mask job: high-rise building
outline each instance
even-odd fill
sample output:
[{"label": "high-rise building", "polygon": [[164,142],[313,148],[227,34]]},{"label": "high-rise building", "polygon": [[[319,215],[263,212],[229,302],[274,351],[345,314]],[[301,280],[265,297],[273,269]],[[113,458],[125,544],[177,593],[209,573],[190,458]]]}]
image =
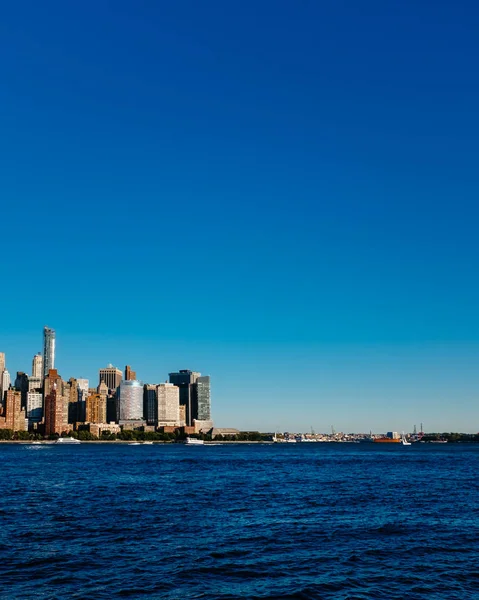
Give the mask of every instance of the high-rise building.
[{"label": "high-rise building", "polygon": [[157,418],[158,426],[179,425],[180,423],[180,388],[177,386],[170,383],[162,383],[157,386],[156,394],[157,396]]},{"label": "high-rise building", "polygon": [[5,358],[5,354],[4,352],[0,352],[0,375],[2,374],[6,367]]},{"label": "high-rise building", "polygon": [[121,370],[110,364],[105,368],[99,370],[99,384],[103,381],[107,386],[109,390],[116,390],[121,383],[123,374]]},{"label": "high-rise building", "polygon": [[55,385],[57,390],[58,395],[62,395],[63,389],[63,381],[61,377],[56,369],[51,369],[45,377],[44,382],[44,398],[48,395]]},{"label": "high-rise building", "polygon": [[33,357],[32,364],[32,376],[35,378],[41,378],[44,376],[43,367],[43,358],[40,352]]},{"label": "high-rise building", "polygon": [[117,392],[118,414],[120,423],[123,421],[143,421],[143,385],[140,381],[134,380],[129,381],[121,381]]},{"label": "high-rise building", "polygon": [[185,370],[180,370],[178,373],[169,373],[169,382],[174,385],[178,386],[180,391],[180,405],[185,405],[186,425],[191,426],[193,425],[193,420],[197,418],[197,409],[196,386],[194,385],[201,373]]},{"label": "high-rise building", "polygon": [[15,381],[14,386],[18,392],[20,390],[21,396],[22,408],[26,408],[27,395],[29,388],[29,380],[28,375],[23,372],[17,372]]},{"label": "high-rise building", "polygon": [[55,369],[55,343],[56,335],[54,330],[45,326],[44,329],[44,340],[43,363],[43,372],[45,378],[51,369]]},{"label": "high-rise building", "polygon": [[97,393],[104,397],[105,403],[108,395],[108,386],[102,381],[98,387],[97,388]]},{"label": "high-rise building", "polygon": [[211,418],[211,399],[210,380],[210,376],[201,376],[197,378],[196,385],[197,411],[196,419],[202,421],[209,421]]},{"label": "high-rise building", "polygon": [[41,422],[43,415],[43,396],[41,392],[33,390],[28,392],[27,395],[26,418],[27,418],[29,428],[35,424]]},{"label": "high-rise building", "polygon": [[66,430],[63,421],[64,403],[64,399],[61,393],[61,386],[58,388],[56,383],[53,383],[49,390],[48,394],[45,396],[44,411],[45,435],[60,434]]},{"label": "high-rise building", "polygon": [[28,377],[28,390],[29,392],[34,391],[41,391],[43,386],[43,374],[39,377],[32,376]]},{"label": "high-rise building", "polygon": [[144,407],[143,409],[144,417],[147,422],[147,424],[151,425],[156,424],[157,420],[157,397],[156,392],[157,386],[155,385],[146,384],[144,387],[144,394],[143,399]]},{"label": "high-rise building", "polygon": [[11,382],[10,375],[7,369],[5,367],[3,371],[0,375],[0,393],[1,391],[0,402],[2,404],[4,404],[5,400],[5,395],[7,391],[9,388]]},{"label": "high-rise building", "polygon": [[106,423],[106,396],[99,393],[95,393],[89,395],[86,400],[86,416],[85,421],[89,423],[99,424],[100,423]]},{"label": "high-rise building", "polygon": [[24,431],[27,429],[26,422],[26,415],[25,410],[22,409],[21,404],[21,392],[17,391],[12,388],[9,388],[6,393],[5,398],[5,410],[4,412],[5,416],[0,418],[0,429],[9,429],[13,431]]},{"label": "high-rise building", "polygon": [[64,394],[67,398],[68,403],[67,410],[67,423],[72,424],[80,421],[79,414],[80,410],[79,401],[79,396],[78,381],[74,378],[70,378],[68,382],[64,382]]},{"label": "high-rise building", "polygon": [[130,366],[128,364],[125,368],[125,380],[136,380],[136,372],[132,370]]},{"label": "high-rise building", "polygon": [[77,379],[78,393],[78,412],[77,416],[78,418],[78,422],[85,422],[85,418],[86,416],[85,412],[86,408],[86,400],[89,394],[89,380],[82,378]]}]

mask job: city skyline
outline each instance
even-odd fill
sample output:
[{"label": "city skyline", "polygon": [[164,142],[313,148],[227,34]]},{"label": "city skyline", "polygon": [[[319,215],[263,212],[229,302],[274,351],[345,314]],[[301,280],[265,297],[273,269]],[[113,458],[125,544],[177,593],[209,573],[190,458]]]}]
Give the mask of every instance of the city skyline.
[{"label": "city skyline", "polygon": [[[218,367],[217,359],[206,345],[198,345],[196,354],[186,353],[177,345],[168,344],[174,349],[168,359],[163,359],[164,368],[152,367],[153,350],[132,360],[137,351],[130,339],[128,362],[135,366],[140,381],[146,384],[166,382],[168,378],[168,360],[174,363],[177,355],[190,356],[201,355],[203,361],[212,362],[215,375],[214,421],[218,427],[233,426],[242,430],[281,431],[308,431],[312,428],[319,432],[328,432],[333,427],[340,432],[383,432],[391,430],[412,431],[414,425],[424,422],[428,431],[460,431],[474,434],[479,428],[467,415],[472,415],[477,406],[475,386],[471,386],[466,403],[455,395],[452,403],[444,395],[444,383],[453,389],[453,382],[462,380],[465,372],[476,372],[476,362],[463,362],[458,354],[451,363],[450,352],[429,351],[431,363],[423,359],[417,364],[418,357],[406,346],[400,351],[385,353],[379,348],[369,348],[370,358],[375,364],[382,361],[371,396],[366,398],[364,389],[354,385],[354,381],[365,362],[357,357],[351,347],[346,355],[344,348],[331,352],[330,346],[322,365],[317,365],[323,396],[321,404],[318,395],[310,397],[284,395],[285,382],[281,378],[276,382],[263,379],[262,387],[244,395],[243,391],[247,385],[247,370],[241,377],[237,372],[235,383],[228,381],[234,355],[230,356]],[[74,374],[79,382],[83,381],[77,371],[87,372],[78,365],[90,365],[90,386],[96,387],[104,377],[101,373],[110,370],[123,379],[127,371],[115,365],[107,364],[91,368],[91,358],[73,362],[68,356],[69,341],[61,333],[61,347],[67,354],[60,354],[58,371],[65,377]],[[398,397],[394,390],[394,383],[398,378],[404,380],[404,369],[413,365],[416,375],[416,381],[428,386],[434,393],[417,401],[414,378],[408,382],[410,397]],[[310,369],[312,353],[297,355],[294,364],[290,356],[283,354],[281,364],[295,367],[293,374],[304,376],[304,369]],[[341,392],[355,398],[357,408],[345,416],[339,408],[340,404],[331,392]],[[335,379],[338,373],[344,373],[346,368],[351,375],[351,382]],[[427,379],[425,375],[433,364],[436,381]],[[11,354],[7,348],[4,352],[8,369]],[[385,398],[396,400],[393,409],[385,402]],[[17,368],[9,374],[13,386]],[[123,356],[123,349],[116,347],[117,356]],[[263,366],[254,359],[256,372]],[[125,369],[132,369],[124,360]],[[270,412],[274,401],[276,410]],[[255,355],[250,348],[250,358]],[[190,364],[191,359],[181,360]]]},{"label": "city skyline", "polygon": [[[12,381],[17,370],[29,371],[33,354],[43,349],[37,328],[47,324],[57,330],[56,366],[61,374],[95,379],[97,369],[111,363],[122,369],[130,364],[141,380],[152,381],[178,369],[196,369],[214,376],[216,422],[246,429],[339,429],[408,430],[422,420],[428,429],[479,430],[479,290],[477,141],[479,134],[477,3],[408,1],[395,3],[248,1],[230,4],[214,0],[173,3],[59,3],[47,11],[41,2],[8,3],[3,13],[0,49],[6,58],[2,104],[2,246],[6,265],[1,305],[0,350],[5,351]],[[17,274],[29,275],[23,285]]]}]

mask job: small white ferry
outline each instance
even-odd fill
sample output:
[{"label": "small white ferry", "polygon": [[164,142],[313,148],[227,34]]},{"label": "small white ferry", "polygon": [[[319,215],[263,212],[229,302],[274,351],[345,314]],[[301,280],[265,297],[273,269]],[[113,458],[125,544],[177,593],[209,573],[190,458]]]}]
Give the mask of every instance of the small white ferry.
[{"label": "small white ferry", "polygon": [[77,439],[70,437],[61,437],[54,443],[59,444],[63,444],[63,445],[67,444],[80,444],[81,442]]},{"label": "small white ferry", "polygon": [[185,441],[185,444],[190,445],[204,445],[204,441],[199,439],[187,437]]}]

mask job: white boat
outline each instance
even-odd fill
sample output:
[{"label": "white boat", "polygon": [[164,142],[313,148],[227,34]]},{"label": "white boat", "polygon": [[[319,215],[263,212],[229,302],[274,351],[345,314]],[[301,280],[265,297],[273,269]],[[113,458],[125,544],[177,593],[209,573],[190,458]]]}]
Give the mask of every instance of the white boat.
[{"label": "white boat", "polygon": [[204,443],[204,441],[199,439],[187,437],[185,441],[185,444],[190,445],[203,445]]},{"label": "white boat", "polygon": [[134,446],[138,445],[141,445],[140,442],[132,442],[127,445],[136,445]]},{"label": "white boat", "polygon": [[411,444],[411,442],[407,441],[406,437],[403,431],[401,438],[401,441],[402,445],[406,446],[410,446]]},{"label": "white boat", "polygon": [[64,444],[62,445],[69,444],[80,444],[81,442],[77,439],[70,437],[61,437],[57,439],[55,443],[58,444]]}]

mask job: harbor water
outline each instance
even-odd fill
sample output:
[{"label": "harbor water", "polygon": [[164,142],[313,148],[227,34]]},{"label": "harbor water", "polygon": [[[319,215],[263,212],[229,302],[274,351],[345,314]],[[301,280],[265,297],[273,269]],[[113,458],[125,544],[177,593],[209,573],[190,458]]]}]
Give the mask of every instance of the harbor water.
[{"label": "harbor water", "polygon": [[1,444],[0,565],[0,598],[5,599],[225,599],[368,599],[372,598],[479,599],[479,445],[470,444],[417,444],[409,447],[393,444],[239,444],[194,446],[170,445],[83,444],[77,446]]}]

